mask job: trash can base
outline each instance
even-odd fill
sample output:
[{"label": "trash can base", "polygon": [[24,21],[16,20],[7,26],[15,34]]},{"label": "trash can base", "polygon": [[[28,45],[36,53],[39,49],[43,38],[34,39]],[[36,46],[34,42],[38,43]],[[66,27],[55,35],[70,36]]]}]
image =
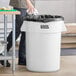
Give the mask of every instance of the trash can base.
[{"label": "trash can base", "polygon": [[57,72],[61,69],[59,68],[56,69],[52,70],[54,69],[50,70],[40,70],[36,69],[38,70],[34,69],[31,69],[27,67],[27,70],[33,72],[38,72],[42,73],[46,72],[44,73],[53,72]]}]

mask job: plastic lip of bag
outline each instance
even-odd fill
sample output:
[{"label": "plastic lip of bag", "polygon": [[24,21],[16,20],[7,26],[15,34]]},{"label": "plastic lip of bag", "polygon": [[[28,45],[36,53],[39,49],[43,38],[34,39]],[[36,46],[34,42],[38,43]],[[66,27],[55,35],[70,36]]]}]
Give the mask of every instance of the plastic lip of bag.
[{"label": "plastic lip of bag", "polygon": [[27,11],[26,16],[23,17],[24,20],[30,19],[31,21],[34,17],[34,20],[38,19],[39,15],[38,17],[39,13],[37,9],[35,9],[33,13],[29,12],[28,8],[27,10],[26,13]]},{"label": "plastic lip of bag", "polygon": [[27,10],[27,14],[32,15],[33,14],[34,15],[38,15],[39,14],[37,9],[34,9],[34,12],[30,13],[32,12],[29,12],[28,8]]}]

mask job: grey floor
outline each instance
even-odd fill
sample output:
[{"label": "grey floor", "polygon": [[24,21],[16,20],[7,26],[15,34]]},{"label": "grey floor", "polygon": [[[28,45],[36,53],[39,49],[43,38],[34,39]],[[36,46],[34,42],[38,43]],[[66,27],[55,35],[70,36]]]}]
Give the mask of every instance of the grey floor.
[{"label": "grey floor", "polygon": [[[71,56],[76,55],[76,48],[69,48],[71,49],[68,48],[66,49],[61,49],[61,56]],[[18,50],[16,50],[16,57],[18,57]],[[10,57],[12,55],[12,51],[10,51],[9,53]]]}]

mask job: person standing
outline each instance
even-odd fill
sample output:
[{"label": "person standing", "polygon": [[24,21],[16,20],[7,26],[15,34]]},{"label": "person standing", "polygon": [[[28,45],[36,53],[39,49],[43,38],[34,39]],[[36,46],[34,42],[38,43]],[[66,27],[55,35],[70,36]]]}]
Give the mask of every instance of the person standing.
[{"label": "person standing", "polygon": [[[26,35],[25,37],[26,33],[22,31],[21,32],[21,27],[23,23],[24,19],[22,18],[27,15],[26,14],[27,12],[26,11],[28,8],[28,12],[33,13],[35,9],[34,6],[34,0],[10,0],[10,5],[14,7],[14,9],[15,9],[21,12],[21,14],[20,15],[16,15],[16,24],[15,22],[16,26],[15,24],[16,33],[15,31],[16,38],[14,39],[17,39],[21,33],[21,38],[19,48],[19,55],[18,64],[21,65],[26,65],[26,58],[25,53],[26,49],[25,45],[26,47],[25,43],[26,39]],[[9,53],[9,51],[12,46],[12,30],[7,38],[8,43],[7,46],[7,50]],[[10,64],[7,59],[6,63],[7,62],[6,66],[9,67],[10,67]],[[0,60],[0,62],[3,66],[4,64],[4,60]]]}]

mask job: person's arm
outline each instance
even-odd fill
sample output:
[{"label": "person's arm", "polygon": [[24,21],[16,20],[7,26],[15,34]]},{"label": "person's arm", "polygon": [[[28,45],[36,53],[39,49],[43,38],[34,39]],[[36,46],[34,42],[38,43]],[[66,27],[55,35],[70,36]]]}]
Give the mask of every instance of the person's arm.
[{"label": "person's arm", "polygon": [[30,0],[26,0],[26,4],[27,6],[28,12],[31,12],[31,14],[34,10],[35,9],[33,5]]}]

